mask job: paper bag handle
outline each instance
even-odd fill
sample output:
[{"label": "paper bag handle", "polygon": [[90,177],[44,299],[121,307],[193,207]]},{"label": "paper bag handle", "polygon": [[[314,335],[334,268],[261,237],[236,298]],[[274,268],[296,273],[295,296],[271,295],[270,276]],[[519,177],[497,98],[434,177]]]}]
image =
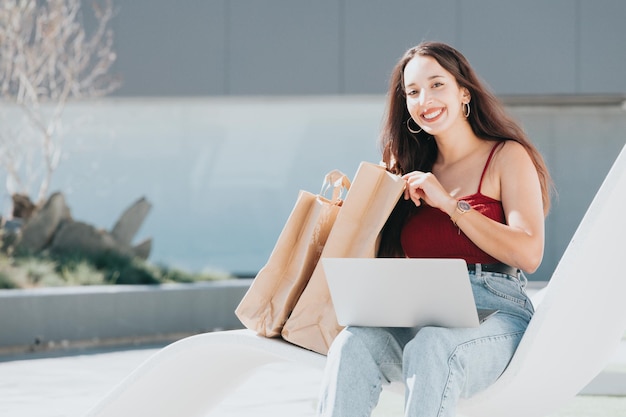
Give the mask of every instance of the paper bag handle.
[{"label": "paper bag handle", "polygon": [[342,190],[346,190],[346,192],[350,189],[351,183],[349,179],[345,174],[338,170],[333,170],[328,173],[325,177],[320,194],[325,195],[332,186],[333,192],[332,197],[332,201],[337,201],[340,199]]}]

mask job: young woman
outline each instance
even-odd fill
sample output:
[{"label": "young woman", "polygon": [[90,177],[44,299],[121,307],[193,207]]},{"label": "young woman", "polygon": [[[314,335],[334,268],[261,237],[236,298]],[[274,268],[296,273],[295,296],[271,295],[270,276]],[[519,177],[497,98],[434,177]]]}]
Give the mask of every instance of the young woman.
[{"label": "young woman", "polygon": [[406,387],[405,416],[454,417],[457,401],[484,389],[497,380],[511,359],[533,313],[533,307],[525,292],[526,280],[522,271],[534,272],[542,260],[544,245],[544,220],[549,208],[550,177],[541,156],[522,130],[506,113],[503,107],[481,82],[462,54],[446,44],[428,42],[409,49],[395,67],[390,83],[387,114],[381,137],[383,160],[389,170],[402,176],[406,183],[406,189],[384,228],[379,257],[462,258],[466,260],[477,307],[500,310],[477,328],[454,328],[424,327],[420,329],[347,327],[336,338],[329,351],[318,412],[320,416],[347,417],[369,416],[377,403],[383,384],[392,381],[403,381]]}]

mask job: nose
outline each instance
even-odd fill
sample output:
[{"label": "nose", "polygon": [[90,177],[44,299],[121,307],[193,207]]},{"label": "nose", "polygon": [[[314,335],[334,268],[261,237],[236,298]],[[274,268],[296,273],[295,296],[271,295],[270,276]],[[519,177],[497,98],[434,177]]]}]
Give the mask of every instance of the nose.
[{"label": "nose", "polygon": [[425,91],[427,89],[422,89],[419,94],[418,101],[419,105],[424,105],[428,103],[430,99],[430,95]]}]

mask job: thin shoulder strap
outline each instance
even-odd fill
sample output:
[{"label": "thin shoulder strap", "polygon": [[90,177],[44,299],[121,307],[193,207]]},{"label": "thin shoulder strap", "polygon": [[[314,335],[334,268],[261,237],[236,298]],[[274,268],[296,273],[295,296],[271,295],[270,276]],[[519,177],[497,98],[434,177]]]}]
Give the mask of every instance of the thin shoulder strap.
[{"label": "thin shoulder strap", "polygon": [[504,144],[504,141],[499,141],[501,142],[498,142],[493,146],[485,165],[482,173],[481,176],[479,184],[477,193],[480,194],[481,192],[482,185],[483,179],[487,170],[491,160],[494,154],[496,149],[499,145]]}]

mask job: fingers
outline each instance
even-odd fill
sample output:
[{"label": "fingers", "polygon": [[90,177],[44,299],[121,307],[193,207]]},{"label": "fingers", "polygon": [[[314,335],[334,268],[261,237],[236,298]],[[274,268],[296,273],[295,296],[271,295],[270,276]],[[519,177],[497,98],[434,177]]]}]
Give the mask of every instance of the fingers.
[{"label": "fingers", "polygon": [[402,178],[406,181],[406,186],[404,192],[404,200],[412,200],[416,206],[421,206],[421,199],[424,193],[421,186],[422,178],[424,175],[424,173],[417,171],[411,173],[405,174]]},{"label": "fingers", "polygon": [[406,200],[411,199],[418,207],[424,202],[429,205],[435,207],[439,205],[436,203],[441,201],[445,198],[449,198],[449,194],[445,191],[436,178],[432,173],[416,171],[406,174],[402,177],[406,183],[404,197]]}]

